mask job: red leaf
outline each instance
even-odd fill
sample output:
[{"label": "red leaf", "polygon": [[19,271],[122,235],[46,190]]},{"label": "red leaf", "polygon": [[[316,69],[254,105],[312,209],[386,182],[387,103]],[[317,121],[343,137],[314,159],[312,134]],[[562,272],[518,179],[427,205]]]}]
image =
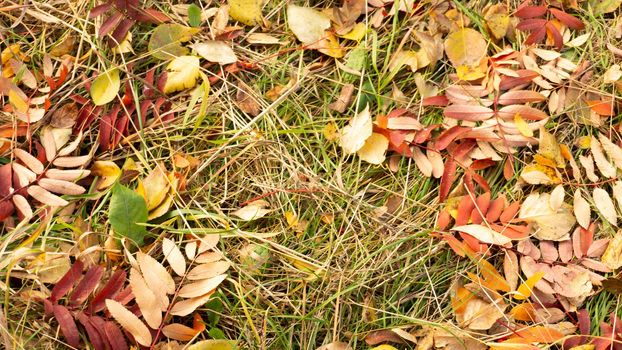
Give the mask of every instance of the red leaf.
[{"label": "red leaf", "polygon": [[84,302],[89,295],[96,287],[100,281],[102,276],[104,272],[104,268],[98,265],[95,265],[88,270],[80,282],[76,287],[70,299],[70,303],[75,306],[75,305],[79,305]]},{"label": "red leaf", "polygon": [[127,343],[123,334],[116,324],[111,321],[107,321],[104,326],[105,334],[109,344],[111,345],[111,350],[129,350]]},{"label": "red leaf", "polygon": [[445,117],[461,120],[474,121],[482,121],[486,120],[490,118],[494,115],[494,111],[490,108],[484,106],[470,105],[452,105],[444,108],[444,113]]},{"label": "red leaf", "polygon": [[53,302],[57,301],[68,293],[69,291],[78,280],[82,276],[83,264],[81,260],[76,260],[72,266],[69,270],[57,283],[53,288],[51,292],[50,300]]},{"label": "red leaf", "polygon": [[577,314],[578,320],[580,333],[583,335],[589,335],[591,326],[590,319],[589,315],[586,309],[582,309],[577,312]]},{"label": "red leaf", "polygon": [[546,97],[540,93],[536,91],[522,90],[517,90],[513,91],[509,91],[499,96],[497,102],[502,105],[506,105],[519,104],[530,102],[540,102],[545,101]]},{"label": "red leaf", "polygon": [[91,312],[93,313],[101,311],[105,308],[105,300],[114,298],[119,292],[123,286],[126,279],[126,272],[121,269],[117,269],[114,273],[110,278],[106,284],[97,294],[92,300],[90,304]]},{"label": "red leaf", "polygon": [[490,191],[490,187],[486,179],[482,176],[478,174],[473,172],[472,175],[473,179],[481,186],[484,191]]},{"label": "red leaf", "polygon": [[448,195],[455,178],[456,166],[455,162],[453,157],[449,157],[445,164],[443,175],[441,179],[439,193],[439,201],[442,202],[446,199]]},{"label": "red leaf", "polygon": [[140,9],[136,15],[136,20],[142,23],[146,23],[157,24],[168,22],[171,20],[167,15],[160,11],[156,10],[152,8],[147,8],[145,9]]},{"label": "red leaf", "polygon": [[500,217],[500,221],[503,223],[507,223],[514,219],[520,208],[520,202],[516,201],[512,203],[501,213]]},{"label": "red leaf", "polygon": [[547,13],[547,8],[544,6],[521,6],[523,7],[519,7],[515,13],[515,16],[521,18],[529,18],[540,17]]},{"label": "red leaf", "polygon": [[431,96],[423,99],[422,102],[422,106],[446,106],[450,103],[446,96],[442,95],[438,96]]},{"label": "red leaf", "polygon": [[512,179],[515,173],[514,169],[513,158],[512,156],[508,156],[504,164],[503,172],[504,178],[508,181]]},{"label": "red leaf", "polygon": [[486,221],[491,223],[497,221],[503,211],[505,202],[503,198],[497,198],[491,202],[488,212],[486,214]]},{"label": "red leaf", "polygon": [[504,76],[501,78],[500,87],[499,85],[500,90],[508,90],[517,86],[529,83],[535,78],[539,76],[537,72],[529,70],[518,70],[514,71],[520,76],[518,77]]},{"label": "red leaf", "polygon": [[547,22],[547,20],[543,19],[528,19],[520,22],[516,27],[516,29],[523,31],[531,31],[542,30]]},{"label": "red leaf", "polygon": [[436,223],[436,227],[440,230],[444,230],[448,227],[451,222],[452,219],[450,213],[446,210],[442,210],[438,215]]},{"label": "red leaf", "polygon": [[545,26],[548,34],[553,39],[555,46],[557,49],[561,49],[563,46],[563,38],[561,34],[557,28],[553,23],[549,22],[547,22]]},{"label": "red leaf", "polygon": [[87,333],[89,340],[93,346],[95,350],[105,350],[107,342],[102,339],[100,333],[96,329],[91,323],[86,315],[81,312],[77,312],[76,318],[85,329]]},{"label": "red leaf", "polygon": [[543,26],[539,28],[532,31],[532,32],[525,41],[525,45],[529,45],[541,42],[545,38],[547,31],[547,30],[546,26]]},{"label": "red leaf", "polygon": [[470,127],[464,127],[456,125],[446,130],[440,134],[435,143],[435,148],[440,151],[446,149],[449,144],[461,134],[465,132],[472,130]]},{"label": "red leaf", "polygon": [[473,139],[465,139],[458,144],[453,142],[451,149],[447,148],[450,155],[451,155],[460,162],[461,162],[468,153],[476,146],[477,142]]},{"label": "red leaf", "polygon": [[116,12],[113,14],[105,20],[99,28],[98,37],[101,38],[105,36],[113,30],[120,22],[123,18],[122,14],[118,12]]},{"label": "red leaf", "polygon": [[112,47],[117,47],[125,38],[127,34],[135,22],[134,20],[125,18],[121,22],[116,28],[112,34],[108,44]]},{"label": "red leaf", "polygon": [[430,139],[430,136],[432,132],[433,131],[441,126],[440,124],[432,124],[421,130],[417,132],[414,138],[413,143],[418,144],[424,143]]},{"label": "red leaf", "polygon": [[592,111],[602,116],[613,116],[615,115],[614,106],[612,102],[611,101],[595,100],[587,100],[586,102]]},{"label": "red leaf", "polygon": [[484,158],[486,159],[478,159],[472,162],[471,166],[470,164],[470,169],[474,171],[477,171],[485,169],[495,165],[497,163],[496,162],[489,158]]},{"label": "red leaf", "polygon": [[583,255],[587,255],[589,248],[592,244],[596,226],[594,222],[592,222],[588,227],[588,229],[580,228],[580,243],[581,251]]},{"label": "red leaf", "polygon": [[56,304],[53,311],[55,319],[57,320],[60,326],[60,329],[63,335],[66,339],[68,344],[75,348],[79,348],[80,344],[80,339],[77,327],[73,318],[71,314],[68,309],[61,305]]},{"label": "red leaf", "polygon": [[558,9],[550,8],[549,10],[551,14],[568,27],[572,29],[578,30],[582,30],[585,26],[583,22],[574,16],[567,13]]},{"label": "red leaf", "polygon": [[548,118],[548,115],[544,112],[538,109],[524,105],[511,105],[503,107],[497,112],[498,116],[504,119],[509,120],[513,120],[518,113],[523,119],[532,120],[540,120]]},{"label": "red leaf", "polygon": [[0,221],[4,220],[12,215],[14,211],[14,205],[10,199],[11,190],[12,184],[12,168],[10,163],[0,166]]},{"label": "red leaf", "polygon": [[89,14],[89,18],[94,18],[103,14],[112,8],[112,3],[108,2],[105,3],[92,8]]},{"label": "red leaf", "polygon": [[100,151],[106,151],[111,149],[113,126],[115,125],[118,114],[120,110],[120,105],[115,105],[111,111],[107,114],[102,117],[100,121],[99,130],[100,136],[99,134]]}]

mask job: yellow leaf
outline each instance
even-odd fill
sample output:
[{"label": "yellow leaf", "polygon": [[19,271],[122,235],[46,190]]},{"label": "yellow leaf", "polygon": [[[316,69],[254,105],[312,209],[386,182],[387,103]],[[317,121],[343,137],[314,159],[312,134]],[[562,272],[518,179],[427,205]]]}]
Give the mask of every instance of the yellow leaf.
[{"label": "yellow leaf", "polygon": [[538,154],[544,157],[554,161],[558,167],[563,168],[565,167],[566,162],[561,153],[560,146],[554,136],[546,131],[544,128],[541,128],[539,132],[540,133]]},{"label": "yellow leaf", "polygon": [[339,36],[342,38],[350,40],[357,41],[357,42],[363,39],[364,38],[367,31],[367,27],[364,22],[360,22],[356,24],[355,24],[351,31],[346,34]]},{"label": "yellow leaf", "polygon": [[489,15],[485,16],[486,25],[489,31],[496,40],[502,39],[506,34],[511,23],[510,18],[507,14],[501,13],[494,13]]},{"label": "yellow leaf", "polygon": [[117,165],[117,164],[111,161],[95,161],[91,169],[91,175],[97,176],[101,178],[97,185],[97,189],[101,190],[112,186],[121,175],[122,173],[121,169]]},{"label": "yellow leaf", "polygon": [[155,169],[151,172],[140,182],[145,190],[144,195],[147,205],[147,210],[152,210],[160,205],[164,200],[168,194],[170,186],[170,184],[167,176],[162,169],[163,165],[156,165]]},{"label": "yellow leaf", "polygon": [[200,75],[200,65],[199,58],[195,56],[180,56],[171,61],[167,67],[168,75],[164,88],[164,93],[168,94],[174,92],[183,90],[194,87],[197,83],[197,79]]},{"label": "yellow leaf", "polygon": [[550,185],[557,184],[561,183],[561,180],[554,169],[549,167],[538,164],[530,164],[525,167],[521,173],[521,179],[530,184],[539,184]]},{"label": "yellow leaf", "polygon": [[171,23],[166,23],[158,26],[154,31],[149,39],[148,48],[150,54],[155,57],[162,60],[168,60],[173,58],[177,58],[181,56],[187,55],[189,49],[181,45],[181,43],[188,41],[192,38],[192,36],[200,31],[200,28],[193,28]]},{"label": "yellow leaf", "polygon": [[211,339],[209,340],[205,340],[198,342],[187,348],[187,350],[235,350],[236,348],[234,342],[226,340],[221,340]]},{"label": "yellow leaf", "polygon": [[258,24],[262,22],[262,10],[263,0],[228,0],[229,8],[229,14],[232,19],[247,25],[253,25]]},{"label": "yellow leaf", "polygon": [[344,51],[342,47],[341,47],[337,38],[332,32],[326,31],[321,39],[314,44],[309,46],[309,48],[315,48],[320,52],[332,57],[336,58],[340,58],[344,56]]},{"label": "yellow leaf", "polygon": [[518,112],[514,117],[514,121],[520,133],[524,136],[529,137],[533,137],[533,131],[530,129],[528,124],[522,117]]},{"label": "yellow leaf", "polygon": [[126,36],[117,46],[112,48],[112,52],[117,54],[121,54],[131,52],[133,52],[131,43],[132,41],[132,33],[128,32]]},{"label": "yellow leaf", "polygon": [[14,89],[10,89],[8,93],[8,98],[10,103],[12,104],[16,111],[23,113],[27,113],[29,106],[27,102],[21,97],[19,93],[17,93]]},{"label": "yellow leaf", "polygon": [[339,137],[339,133],[336,124],[333,122],[329,122],[324,126],[323,130],[323,134],[325,138],[329,141],[333,141],[338,139]]},{"label": "yellow leaf", "polygon": [[615,270],[622,267],[622,231],[618,231],[607,247],[600,260],[608,267],[613,270]]},{"label": "yellow leaf", "polygon": [[386,344],[381,344],[383,345],[380,345],[369,350],[398,350],[394,347]]},{"label": "yellow leaf", "polygon": [[120,82],[119,71],[116,67],[101,74],[95,79],[91,85],[90,92],[91,97],[95,105],[102,105],[106,104],[110,102],[116,97],[120,87]]},{"label": "yellow leaf", "polygon": [[510,287],[506,280],[502,276],[494,267],[491,263],[484,259],[478,259],[478,265],[482,276],[487,287],[493,290],[497,290],[505,292],[510,292]]},{"label": "yellow leaf", "polygon": [[409,66],[414,73],[419,67],[418,58],[418,53],[412,50],[408,50],[406,51],[399,51],[394,54],[389,65],[389,71],[396,73],[405,65]]},{"label": "yellow leaf", "polygon": [[475,30],[470,28],[462,28],[448,35],[444,44],[445,51],[450,61],[454,67],[458,67],[462,65],[474,65],[479,64],[481,59],[485,57],[487,52],[487,43],[482,34]]},{"label": "yellow leaf", "polygon": [[482,71],[480,65],[476,64],[477,65],[461,65],[456,68],[456,74],[460,80],[469,81],[480,79],[486,75],[486,72]]},{"label": "yellow leaf", "polygon": [[520,300],[524,300],[530,297],[532,293],[534,287],[536,283],[540,281],[544,275],[544,272],[538,271],[530,277],[518,287],[517,292],[514,296],[515,299]]},{"label": "yellow leaf", "polygon": [[587,149],[591,148],[591,137],[589,136],[582,136],[577,139],[577,146],[582,149]]},{"label": "yellow leaf", "polygon": [[323,13],[311,8],[292,5],[288,5],[287,10],[287,22],[290,29],[300,41],[306,44],[316,43],[318,41],[325,35],[325,31],[331,26],[330,18]]},{"label": "yellow leaf", "polygon": [[389,145],[389,141],[384,135],[377,133],[372,133],[372,135],[366,140],[364,146],[357,151],[357,153],[361,159],[372,164],[381,164],[385,159],[385,154],[387,150]]}]

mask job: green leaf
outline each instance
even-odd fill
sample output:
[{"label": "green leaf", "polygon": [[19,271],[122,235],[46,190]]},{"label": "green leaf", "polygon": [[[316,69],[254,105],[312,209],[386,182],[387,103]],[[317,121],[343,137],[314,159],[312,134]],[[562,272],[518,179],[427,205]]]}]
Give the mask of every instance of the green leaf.
[{"label": "green leaf", "polygon": [[91,97],[95,105],[102,105],[106,104],[111,101],[116,97],[120,87],[120,83],[119,70],[116,68],[108,71],[101,74],[95,79],[91,85],[90,92]]},{"label": "green leaf", "polygon": [[188,8],[188,12],[189,24],[193,27],[198,27],[200,26],[202,22],[201,17],[201,10],[197,5],[193,4],[191,4]]},{"label": "green leaf", "polygon": [[621,4],[622,4],[622,0],[592,0],[589,2],[592,7],[595,15],[600,15],[610,13],[616,11]]},{"label": "green leaf", "polygon": [[224,333],[221,329],[217,328],[211,328],[208,333],[211,338],[216,339],[226,339],[226,337]]},{"label": "green leaf", "polygon": [[147,222],[148,213],[145,201],[142,196],[128,188],[118,183],[116,183],[112,189],[112,193],[109,211],[109,218],[113,231],[119,236],[129,238],[137,244],[142,246],[144,237],[147,232],[145,226],[139,225]]},{"label": "green leaf", "polygon": [[150,54],[156,58],[163,60],[167,60],[186,55],[190,50],[179,43],[181,43],[189,41],[193,35],[200,31],[200,29],[188,27],[177,24],[162,24],[155,29],[149,40],[148,47]]}]

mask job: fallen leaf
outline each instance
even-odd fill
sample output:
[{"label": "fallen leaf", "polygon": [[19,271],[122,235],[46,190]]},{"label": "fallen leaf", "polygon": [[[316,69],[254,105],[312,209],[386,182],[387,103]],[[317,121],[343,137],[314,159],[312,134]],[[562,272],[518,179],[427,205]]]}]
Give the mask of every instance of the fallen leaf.
[{"label": "fallen leaf", "polygon": [[162,251],[166,259],[173,270],[178,276],[184,276],[186,269],[186,262],[184,257],[181,251],[177,245],[171,240],[165,237],[162,241]]},{"label": "fallen leaf", "polygon": [[257,200],[252,202],[245,206],[231,213],[233,215],[245,221],[249,221],[261,218],[273,211],[265,208],[270,205],[265,201],[261,200]]},{"label": "fallen leaf", "polygon": [[213,339],[209,339],[211,340],[206,340],[200,341],[186,348],[186,350],[236,350],[235,342],[227,340]]},{"label": "fallen leaf", "polygon": [[262,8],[264,1],[262,0],[228,0],[229,8],[229,14],[231,18],[246,25],[252,26],[253,25],[260,24],[262,21]]},{"label": "fallen leaf", "polygon": [[357,152],[358,156],[363,160],[372,164],[382,164],[385,159],[385,154],[387,150],[389,145],[389,141],[384,135],[377,133],[372,133],[372,135],[366,140],[364,145]]},{"label": "fallen leaf", "polygon": [[188,27],[177,24],[166,23],[156,27],[149,40],[148,47],[149,53],[156,58],[163,60],[177,59],[181,56],[186,56],[189,49],[181,45],[181,43],[189,41],[193,35],[199,32],[201,28],[196,28]]},{"label": "fallen leaf", "polygon": [[192,340],[199,332],[194,329],[179,323],[172,323],[167,325],[162,328],[162,333],[168,338],[172,339],[186,342]]},{"label": "fallen leaf", "polygon": [[238,59],[232,48],[223,41],[214,41],[212,40],[194,44],[190,46],[198,54],[206,60],[224,65],[234,63],[238,61]]},{"label": "fallen leaf", "polygon": [[142,323],[138,317],[128,310],[120,303],[112,299],[107,299],[105,303],[108,310],[112,316],[127,332],[131,334],[140,345],[147,346],[151,345],[152,337],[147,327]]},{"label": "fallen leaf", "polygon": [[530,297],[533,291],[535,284],[539,282],[542,278],[544,276],[544,272],[540,271],[531,276],[524,282],[518,287],[516,294],[514,294],[514,298],[518,300],[524,300]]},{"label": "fallen leaf", "polygon": [[622,267],[622,231],[618,231],[610,242],[602,256],[601,260],[609,269],[615,270]]},{"label": "fallen leaf", "polygon": [[290,29],[300,41],[306,44],[310,44],[318,42],[325,35],[325,31],[331,26],[331,22],[328,16],[312,8],[299,6],[291,4],[287,6],[287,22]]},{"label": "fallen leaf", "polygon": [[469,224],[471,225],[465,225],[453,227],[452,230],[465,233],[470,235],[474,237],[483,243],[493,244],[500,245],[505,245],[511,243],[511,239],[493,230],[488,227],[481,225]]},{"label": "fallen leaf", "polygon": [[144,318],[148,325],[153,329],[157,329],[160,325],[162,321],[162,312],[157,298],[153,291],[149,288],[140,272],[132,267],[130,273],[129,284],[133,294]]},{"label": "fallen leaf", "polygon": [[583,197],[580,189],[576,189],[574,196],[574,200],[573,207],[574,214],[580,226],[586,229],[588,228],[591,221],[591,211],[589,203]]},{"label": "fallen leaf", "polygon": [[106,104],[112,101],[117,95],[119,91],[120,86],[120,82],[119,71],[116,67],[101,74],[95,79],[91,85],[90,92],[91,97],[93,100],[94,104],[98,106]]},{"label": "fallen leaf", "polygon": [[199,58],[195,56],[179,56],[174,59],[168,64],[166,68],[168,75],[163,89],[164,93],[168,94],[173,92],[180,91],[194,87],[197,83],[197,79],[200,75],[200,65]]},{"label": "fallen leaf", "polygon": [[535,224],[535,230],[534,234],[538,239],[558,241],[569,239],[569,233],[576,221],[570,205],[563,203],[557,210],[553,210],[550,205],[550,195],[545,193],[532,193],[524,200],[519,211],[518,218],[531,223]]},{"label": "fallen leaf", "polygon": [[601,188],[595,188],[593,192],[593,197],[596,208],[597,208],[602,216],[611,224],[615,226],[617,225],[617,214],[613,202],[611,198],[607,192]]},{"label": "fallen leaf", "polygon": [[622,72],[620,68],[620,65],[616,64],[611,65],[603,75],[603,79],[604,83],[608,84],[609,83],[613,83],[619,80],[622,76]]},{"label": "fallen leaf", "polygon": [[364,110],[359,113],[350,120],[349,125],[345,126],[341,132],[340,139],[340,144],[346,154],[352,154],[357,152],[364,146],[366,141],[372,134],[372,129],[373,129],[369,106],[367,106]]},{"label": "fallen leaf", "polygon": [[454,67],[464,66],[462,65],[471,66],[478,65],[481,59],[485,57],[487,52],[487,44],[482,34],[475,30],[470,28],[462,28],[448,35],[444,43],[445,53]]}]

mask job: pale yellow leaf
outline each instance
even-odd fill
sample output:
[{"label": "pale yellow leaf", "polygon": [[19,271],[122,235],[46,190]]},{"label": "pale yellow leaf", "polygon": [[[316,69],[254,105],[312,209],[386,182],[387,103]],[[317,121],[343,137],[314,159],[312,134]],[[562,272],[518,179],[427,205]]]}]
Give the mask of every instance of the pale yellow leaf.
[{"label": "pale yellow leaf", "polygon": [[172,277],[160,263],[150,256],[139,251],[137,254],[137,261],[144,279],[148,286],[154,293],[158,299],[160,307],[164,312],[169,304],[169,300],[166,294],[173,294],[175,291],[175,283]]},{"label": "pale yellow leaf", "polygon": [[140,345],[147,346],[151,346],[152,337],[148,328],[142,323],[138,317],[128,310],[120,303],[112,299],[107,299],[105,302],[108,310],[112,316],[127,332],[131,334]]},{"label": "pale yellow leaf", "polygon": [[224,65],[234,63],[238,61],[238,59],[232,48],[223,41],[204,41],[206,42],[197,43],[190,46],[198,54],[206,60]]},{"label": "pale yellow leaf", "polygon": [[360,158],[365,161],[372,164],[382,164],[385,159],[385,154],[387,150],[389,145],[389,141],[384,135],[377,133],[372,133],[372,135],[366,140],[364,145],[357,152]]},{"label": "pale yellow leaf", "polygon": [[622,231],[618,231],[613,238],[609,243],[606,249],[601,258],[601,260],[609,269],[615,270],[622,267]]},{"label": "pale yellow leaf", "polygon": [[186,350],[235,350],[236,348],[235,343],[231,341],[227,340],[213,339],[208,340],[204,340],[196,343],[188,347]]},{"label": "pale yellow leaf", "polygon": [[341,37],[345,39],[352,40],[357,42],[364,38],[367,31],[367,27],[364,22],[360,22],[355,24],[351,31],[345,34],[340,36]]},{"label": "pale yellow leaf", "polygon": [[569,41],[565,43],[566,46],[571,47],[578,47],[582,46],[587,42],[590,37],[591,33],[586,33],[581,35],[580,35]]},{"label": "pale yellow leaf", "polygon": [[426,151],[426,155],[432,167],[432,176],[436,178],[442,177],[444,170],[444,159],[440,152],[436,150],[428,148]]},{"label": "pale yellow leaf", "polygon": [[194,87],[196,85],[197,79],[200,75],[200,62],[198,57],[194,56],[179,56],[172,60],[166,68],[168,74],[164,89],[164,93],[168,94],[173,92],[180,91]]},{"label": "pale yellow leaf", "polygon": [[529,125],[522,117],[518,112],[514,117],[514,121],[515,123],[517,128],[522,135],[526,137],[533,137],[534,134]]},{"label": "pale yellow leaf", "polygon": [[149,211],[153,210],[161,204],[169,194],[170,185],[168,177],[163,169],[164,165],[160,164],[157,164],[154,169],[143,179],[138,183],[144,190],[144,197]]},{"label": "pale yellow leaf", "polygon": [[74,183],[67,181],[48,178],[43,178],[38,181],[38,183],[41,187],[51,192],[59,194],[68,195],[79,195],[85,193],[86,189]]},{"label": "pale yellow leaf", "polygon": [[574,214],[580,226],[587,229],[590,223],[591,219],[591,212],[589,203],[585,200],[581,194],[581,190],[577,189],[574,194],[574,199],[573,208]]},{"label": "pale yellow leaf", "polygon": [[171,240],[165,237],[162,242],[162,250],[165,257],[169,264],[173,270],[177,275],[182,276],[185,274],[186,266],[186,262],[184,257],[181,251],[175,243]]},{"label": "pale yellow leaf", "polygon": [[603,75],[603,80],[605,84],[613,83],[619,80],[622,76],[622,70],[620,69],[620,65],[616,64],[612,64]]},{"label": "pale yellow leaf", "polygon": [[598,209],[600,213],[609,223],[613,225],[617,225],[617,215],[613,201],[609,195],[604,189],[600,188],[595,188],[593,192],[593,197],[596,208]]},{"label": "pale yellow leaf", "polygon": [[259,201],[254,201],[243,207],[232,212],[231,215],[235,216],[245,221],[249,221],[261,218],[273,211],[269,209],[264,208],[269,205],[266,201],[258,200]]},{"label": "pale yellow leaf", "polygon": [[188,272],[187,277],[190,280],[198,280],[211,278],[224,273],[228,270],[231,264],[227,261],[217,261],[213,262],[199,265],[193,268]]},{"label": "pale yellow leaf", "polygon": [[532,193],[524,200],[519,212],[518,218],[533,224],[534,234],[538,239],[545,240],[560,241],[568,239],[570,230],[574,227],[576,220],[572,212],[572,207],[564,202],[556,211],[550,205],[550,195],[547,193]]},{"label": "pale yellow leaf", "polygon": [[593,135],[590,143],[592,153],[595,163],[602,175],[608,178],[616,178],[616,168],[609,162],[604,153],[600,143]]},{"label": "pale yellow leaf", "polygon": [[214,290],[226,279],[227,275],[223,274],[204,280],[186,285],[182,287],[179,291],[178,296],[185,298],[192,298],[202,296],[211,292]]},{"label": "pale yellow leaf", "polygon": [[162,322],[162,311],[155,293],[149,288],[140,272],[132,267],[130,273],[129,284],[136,301],[147,324],[153,329],[157,329]]},{"label": "pale yellow leaf", "polygon": [[599,133],[599,139],[603,148],[607,155],[616,166],[617,168],[622,169],[622,149],[617,145],[611,141],[611,140],[601,133]]},{"label": "pale yellow leaf", "polygon": [[622,181],[616,181],[612,186],[612,194],[618,205],[618,209],[622,212]]},{"label": "pale yellow leaf", "polygon": [[562,184],[556,186],[554,190],[551,192],[549,205],[555,211],[559,209],[564,201],[565,193],[563,186]]},{"label": "pale yellow leaf", "polygon": [[346,154],[351,154],[355,153],[365,145],[365,141],[371,136],[373,127],[369,107],[368,105],[364,110],[359,113],[350,120],[349,125],[345,126],[341,132],[340,141],[341,146]]},{"label": "pale yellow leaf", "polygon": [[579,157],[579,161],[583,167],[586,173],[587,178],[592,182],[597,182],[601,179],[595,174],[594,162],[592,157],[589,153],[587,156],[580,155]]},{"label": "pale yellow leaf", "polygon": [[103,105],[109,103],[117,96],[120,86],[119,68],[114,68],[102,73],[91,83],[90,94],[95,105]]},{"label": "pale yellow leaf", "polygon": [[311,44],[317,42],[325,35],[325,31],[331,26],[331,22],[328,16],[323,13],[311,8],[294,5],[287,5],[287,22],[290,29],[300,41],[306,44]]},{"label": "pale yellow leaf", "polygon": [[462,232],[468,234],[472,236],[481,242],[484,243],[500,245],[505,245],[511,243],[511,239],[493,230],[486,226],[473,224],[468,224],[470,225],[465,225],[453,227],[452,230]]}]

